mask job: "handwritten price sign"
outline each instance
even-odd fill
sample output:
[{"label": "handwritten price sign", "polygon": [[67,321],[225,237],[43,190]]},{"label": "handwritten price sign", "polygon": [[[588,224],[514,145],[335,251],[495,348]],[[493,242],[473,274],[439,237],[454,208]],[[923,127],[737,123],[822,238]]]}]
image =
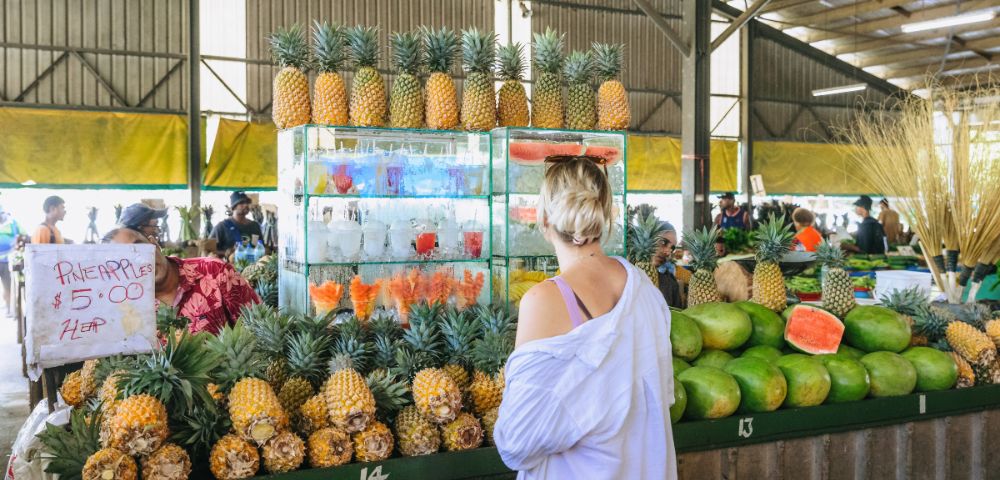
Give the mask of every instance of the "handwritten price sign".
[{"label": "handwritten price sign", "polygon": [[153,247],[149,245],[28,245],[25,254],[27,313],[26,349],[28,353],[29,375],[36,380],[42,369],[117,354],[149,353],[155,343],[155,272]]}]

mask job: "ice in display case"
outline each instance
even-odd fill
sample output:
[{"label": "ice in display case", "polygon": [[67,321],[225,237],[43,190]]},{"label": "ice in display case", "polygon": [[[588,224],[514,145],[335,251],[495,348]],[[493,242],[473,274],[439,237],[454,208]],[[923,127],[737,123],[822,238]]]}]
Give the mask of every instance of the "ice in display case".
[{"label": "ice in display case", "polygon": [[[389,286],[418,274],[428,281],[449,277],[458,285],[481,278],[486,279],[477,301],[490,301],[491,218],[490,201],[491,182],[489,133],[305,125],[278,132],[278,189],[281,197],[279,245],[279,306],[293,313],[316,313],[353,306],[350,293],[352,280],[363,285],[381,284],[375,303],[394,308],[396,300]],[[330,281],[343,286],[343,293],[334,304],[316,296],[326,295]],[[466,301],[455,294],[450,301]]]},{"label": "ice in display case", "polygon": [[613,198],[613,221],[602,243],[606,254],[625,256],[626,175],[626,136],[624,132],[575,131],[526,128],[496,128],[491,133],[492,150],[493,292],[495,301],[517,302],[526,290],[536,283],[554,275],[558,266],[552,247],[544,239],[538,225],[537,200],[546,167],[545,158],[552,155],[590,155],[604,158]]}]

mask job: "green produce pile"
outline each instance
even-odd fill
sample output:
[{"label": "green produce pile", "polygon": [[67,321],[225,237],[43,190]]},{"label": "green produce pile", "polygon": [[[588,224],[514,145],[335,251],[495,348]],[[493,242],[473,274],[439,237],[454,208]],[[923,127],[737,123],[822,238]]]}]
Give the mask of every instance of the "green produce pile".
[{"label": "green produce pile", "polygon": [[727,251],[729,254],[733,254],[748,251],[751,249],[751,237],[749,232],[743,229],[735,228],[730,228],[723,231],[721,236]]},{"label": "green produce pile", "polygon": [[868,259],[861,256],[852,256],[846,260],[846,269],[862,271],[869,271],[879,269],[885,269],[890,267],[890,265],[885,259]]},{"label": "green produce pile", "polygon": [[852,285],[856,288],[862,288],[871,290],[875,288],[876,282],[874,278],[866,276],[861,277],[852,277]]},{"label": "green produce pile", "polygon": [[796,276],[785,280],[786,288],[794,292],[801,293],[821,293],[821,283],[819,279],[813,277],[803,276]]}]

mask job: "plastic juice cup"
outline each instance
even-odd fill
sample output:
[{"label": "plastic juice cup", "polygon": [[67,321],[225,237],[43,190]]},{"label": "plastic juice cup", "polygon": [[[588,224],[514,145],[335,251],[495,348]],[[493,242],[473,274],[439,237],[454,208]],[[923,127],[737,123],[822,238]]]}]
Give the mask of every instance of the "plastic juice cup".
[{"label": "plastic juice cup", "polygon": [[480,258],[482,253],[483,233],[482,231],[468,231],[463,232],[464,242],[464,252],[472,258]]},{"label": "plastic juice cup", "polygon": [[390,195],[399,195],[402,193],[403,173],[403,166],[398,164],[393,165],[386,166],[387,194]]},{"label": "plastic juice cup", "polygon": [[416,238],[416,251],[418,255],[430,255],[433,251],[435,247],[436,237],[436,232],[424,232],[418,234]]}]

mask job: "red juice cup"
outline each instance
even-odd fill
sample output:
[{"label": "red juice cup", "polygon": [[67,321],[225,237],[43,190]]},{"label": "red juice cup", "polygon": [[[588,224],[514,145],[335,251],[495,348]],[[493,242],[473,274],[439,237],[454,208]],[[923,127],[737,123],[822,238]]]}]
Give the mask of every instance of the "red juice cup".
[{"label": "red juice cup", "polygon": [[418,255],[429,255],[434,251],[436,240],[436,232],[425,232],[423,233],[419,233],[416,238],[416,251]]},{"label": "red juice cup", "polygon": [[468,231],[463,232],[464,240],[464,252],[472,258],[480,258],[482,253],[483,233],[482,231]]},{"label": "red juice cup", "polygon": [[402,165],[390,165],[386,168],[387,178],[387,195],[399,195],[403,193],[403,169]]}]

